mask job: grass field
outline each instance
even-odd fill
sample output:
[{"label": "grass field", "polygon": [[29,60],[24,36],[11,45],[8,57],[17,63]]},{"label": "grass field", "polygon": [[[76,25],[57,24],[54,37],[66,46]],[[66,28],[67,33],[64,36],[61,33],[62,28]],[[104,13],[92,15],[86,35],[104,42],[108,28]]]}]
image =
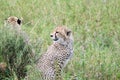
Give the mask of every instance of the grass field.
[{"label": "grass field", "polygon": [[[64,70],[63,73],[64,80],[120,80],[120,0],[0,0],[0,26],[3,26],[4,19],[10,16],[16,16],[23,19],[22,29],[27,32],[30,37],[32,42],[35,42],[33,38],[39,38],[43,41],[42,42],[41,52],[35,54],[41,54],[46,51],[47,47],[53,42],[50,38],[50,33],[56,26],[61,25],[65,25],[72,29],[74,36],[74,55],[72,59]],[[40,80],[37,70],[33,66],[29,66],[29,71],[28,76],[29,74],[29,80]]]}]

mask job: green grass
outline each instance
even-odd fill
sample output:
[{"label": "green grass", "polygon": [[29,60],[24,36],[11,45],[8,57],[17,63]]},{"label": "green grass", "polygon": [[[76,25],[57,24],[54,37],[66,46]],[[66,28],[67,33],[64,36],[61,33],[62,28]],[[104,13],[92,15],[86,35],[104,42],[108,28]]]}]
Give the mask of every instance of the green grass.
[{"label": "green grass", "polygon": [[[31,42],[35,42],[33,38],[38,38],[42,39],[42,52],[36,54],[40,54],[46,51],[47,47],[52,43],[52,41],[49,36],[50,33],[56,26],[61,25],[66,25],[70,28],[72,29],[74,36],[74,55],[72,59],[64,70],[63,74],[62,75],[64,76],[64,80],[70,80],[74,79],[79,80],[119,80],[120,78],[120,52],[119,54],[120,46],[120,0],[1,0],[0,3],[0,25],[3,26],[3,20],[8,17],[13,15],[18,17],[23,18],[23,22],[22,29],[27,32],[31,39]],[[38,72],[37,71],[34,67],[30,67],[29,80],[39,80]]]},{"label": "green grass", "polygon": [[33,54],[34,54],[32,50],[33,49],[31,48],[35,46],[32,46],[29,44],[28,46],[27,42],[26,44],[24,39],[23,36],[22,36],[15,32],[17,31],[10,29],[10,27],[1,27],[0,30],[0,64],[1,62],[6,64],[7,66],[6,68],[2,69],[0,67],[0,80],[7,80],[5,79],[10,78],[10,80],[13,78],[14,79],[16,75],[19,79],[17,80],[21,80],[22,77],[23,79],[26,74],[27,70],[27,68],[26,67],[32,63],[33,63],[34,59],[33,58]]}]

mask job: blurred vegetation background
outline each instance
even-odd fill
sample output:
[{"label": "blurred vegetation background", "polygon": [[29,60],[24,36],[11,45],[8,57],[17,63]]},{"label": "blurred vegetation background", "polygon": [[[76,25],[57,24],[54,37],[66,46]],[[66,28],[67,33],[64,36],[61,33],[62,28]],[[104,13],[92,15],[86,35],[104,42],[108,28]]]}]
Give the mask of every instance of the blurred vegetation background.
[{"label": "blurred vegetation background", "polygon": [[[40,55],[41,54],[45,52],[47,48],[52,42],[50,38],[50,33],[56,26],[61,25],[65,25],[72,29],[74,36],[74,55],[72,59],[64,70],[63,73],[64,80],[120,80],[120,0],[0,0],[0,25],[2,28],[4,21],[4,19],[9,17],[10,16],[16,16],[23,19],[22,29],[30,36],[31,43],[42,44],[42,46],[40,47],[36,47],[36,54]],[[35,69],[34,64],[32,66],[28,66],[28,73],[29,79],[27,80],[40,80],[39,76],[39,72]],[[40,43],[36,40],[36,39],[40,39]],[[38,50],[41,49],[41,51]]]}]

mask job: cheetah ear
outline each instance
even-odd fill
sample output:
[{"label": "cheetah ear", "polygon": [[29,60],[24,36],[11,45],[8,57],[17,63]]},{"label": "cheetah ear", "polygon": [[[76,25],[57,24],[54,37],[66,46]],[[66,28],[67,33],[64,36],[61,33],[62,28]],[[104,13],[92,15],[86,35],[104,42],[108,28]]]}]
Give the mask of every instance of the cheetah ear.
[{"label": "cheetah ear", "polygon": [[17,21],[17,22],[20,26],[22,21],[20,19],[19,18]]},{"label": "cheetah ear", "polygon": [[65,33],[67,34],[65,35],[70,36],[71,32],[70,30]]},{"label": "cheetah ear", "polygon": [[64,30],[66,37],[70,36],[72,31],[70,29],[66,28]]}]

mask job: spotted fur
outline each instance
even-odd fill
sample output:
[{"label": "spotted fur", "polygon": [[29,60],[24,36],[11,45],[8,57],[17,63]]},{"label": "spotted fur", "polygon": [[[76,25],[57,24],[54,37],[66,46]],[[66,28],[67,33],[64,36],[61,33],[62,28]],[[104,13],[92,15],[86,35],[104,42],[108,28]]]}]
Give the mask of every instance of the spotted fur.
[{"label": "spotted fur", "polygon": [[50,47],[49,45],[47,52],[43,54],[42,55],[37,64],[38,69],[40,70],[44,80],[62,80],[62,78],[61,73],[63,69],[71,58],[73,54],[73,38],[71,30],[70,31],[67,27],[63,26],[61,27],[56,27],[54,31],[53,31],[51,35],[50,35],[53,41],[53,43]]}]

